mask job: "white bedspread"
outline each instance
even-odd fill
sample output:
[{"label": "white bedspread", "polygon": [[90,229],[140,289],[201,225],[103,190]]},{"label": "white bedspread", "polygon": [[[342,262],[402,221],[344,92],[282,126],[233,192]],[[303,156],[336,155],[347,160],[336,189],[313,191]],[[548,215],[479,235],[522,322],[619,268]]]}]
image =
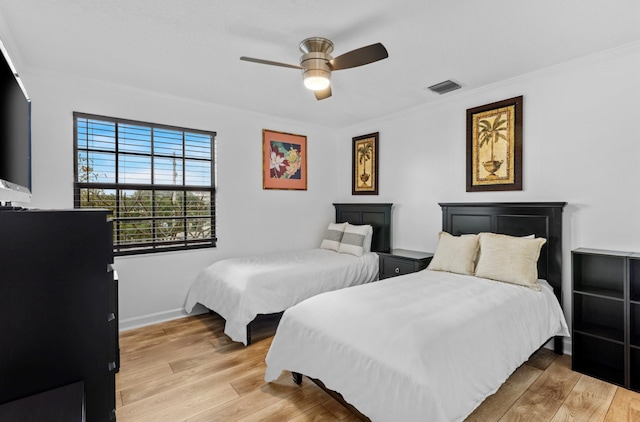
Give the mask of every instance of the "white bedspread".
[{"label": "white bedspread", "polygon": [[549,285],[545,281],[541,292],[514,285],[468,276],[425,270],[411,274],[317,296],[288,309],[284,314],[266,358],[267,368],[265,379],[272,382],[284,370],[292,370],[323,381],[327,388],[340,392],[346,400],[374,421],[412,421],[447,422],[463,420],[488,396],[495,392],[511,373],[548,339],[556,335],[569,336],[564,315]]},{"label": "white bedspread", "polygon": [[226,319],[225,332],[232,340],[247,344],[246,327],[258,314],[269,314],[283,311],[304,300],[320,293],[371,282],[378,278],[378,256],[374,253],[365,253],[362,257],[321,249],[305,250],[273,253],[218,261],[201,271],[191,288],[188,295],[185,308],[189,313],[198,302],[217,313]]}]

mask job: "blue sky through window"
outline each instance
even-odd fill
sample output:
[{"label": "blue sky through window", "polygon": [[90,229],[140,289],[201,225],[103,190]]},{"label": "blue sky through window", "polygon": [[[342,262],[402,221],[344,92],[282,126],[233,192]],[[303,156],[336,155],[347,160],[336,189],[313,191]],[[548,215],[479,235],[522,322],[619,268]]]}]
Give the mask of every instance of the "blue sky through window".
[{"label": "blue sky through window", "polygon": [[[111,183],[140,184],[183,185],[183,177],[185,185],[202,186],[211,186],[211,175],[212,139],[211,135],[191,132],[149,127],[131,124],[117,124],[113,122],[91,119],[77,118],[77,140],[79,165],[78,181]],[[116,158],[118,167],[118,174],[116,179]]]}]

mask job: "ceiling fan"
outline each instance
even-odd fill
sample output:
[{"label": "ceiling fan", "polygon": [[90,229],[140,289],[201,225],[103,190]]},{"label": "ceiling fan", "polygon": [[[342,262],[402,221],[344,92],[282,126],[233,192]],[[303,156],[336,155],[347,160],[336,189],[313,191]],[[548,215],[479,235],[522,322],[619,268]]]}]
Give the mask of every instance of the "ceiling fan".
[{"label": "ceiling fan", "polygon": [[302,54],[299,65],[295,65],[248,57],[242,56],[240,60],[263,64],[298,69],[302,70],[305,87],[313,91],[318,101],[332,96],[330,81],[332,71],[352,68],[372,63],[387,58],[389,53],[381,43],[374,44],[356,49],[334,58],[329,54],[333,51],[334,45],[330,40],[320,37],[312,37],[304,40],[298,45]]}]

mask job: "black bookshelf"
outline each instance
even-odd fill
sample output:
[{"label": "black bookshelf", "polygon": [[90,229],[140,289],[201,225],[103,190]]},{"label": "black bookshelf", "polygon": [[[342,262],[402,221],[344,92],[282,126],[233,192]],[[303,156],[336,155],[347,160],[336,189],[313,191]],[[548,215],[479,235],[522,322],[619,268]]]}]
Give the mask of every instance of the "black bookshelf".
[{"label": "black bookshelf", "polygon": [[572,295],[573,299],[572,314],[572,366],[574,370],[640,392],[640,254],[617,251],[580,248],[572,251]]}]

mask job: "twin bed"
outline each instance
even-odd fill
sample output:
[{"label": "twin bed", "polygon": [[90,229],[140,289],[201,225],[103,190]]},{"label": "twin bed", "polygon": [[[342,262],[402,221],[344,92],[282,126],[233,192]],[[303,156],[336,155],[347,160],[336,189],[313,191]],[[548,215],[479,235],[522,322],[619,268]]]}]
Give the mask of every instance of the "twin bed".
[{"label": "twin bed", "polygon": [[[370,283],[378,278],[378,259],[375,251],[390,251],[391,204],[336,204],[336,222],[373,226],[372,252],[357,256],[324,250],[283,253],[221,261],[204,270],[192,287],[187,302],[188,309],[200,302],[226,319],[225,331],[233,340],[251,343],[250,323],[257,315],[284,312],[266,358],[266,381],[276,380],[284,370],[291,371],[297,383],[305,374],[363,418],[375,421],[461,421],[501,386],[511,373],[551,338],[556,352],[562,355],[562,337],[569,334],[561,307],[562,213],[565,203],[442,203],[442,232],[430,269]],[[478,242],[472,258],[468,250],[454,248]]]},{"label": "twin bed", "polygon": [[251,343],[251,322],[259,315],[279,313],[304,300],[321,293],[368,283],[378,279],[378,257],[375,252],[386,252],[390,250],[391,227],[391,204],[334,204],[336,212],[336,224],[345,222],[358,226],[370,225],[372,229],[370,244],[361,256],[321,248],[306,250],[272,253],[262,255],[236,258],[218,261],[200,272],[189,292],[185,308],[189,313],[198,302],[225,318],[225,333],[233,340],[247,345]]},{"label": "twin bed", "polygon": [[[540,347],[555,336],[555,352],[562,354],[562,336],[569,335],[561,307],[562,212],[565,203],[470,203],[466,204],[442,204],[444,231],[465,241],[471,237],[462,235],[490,232],[508,235],[509,246],[496,253],[490,249],[492,235],[480,235],[479,261],[473,263],[478,272],[493,260],[498,273],[506,266],[518,244],[538,243],[537,272],[538,280],[526,286],[447,271],[428,270],[315,296],[292,307],[284,313],[267,356],[266,381],[273,381],[285,370],[291,371],[298,383],[302,373],[335,393],[373,421],[460,421],[470,414],[484,399],[496,391],[512,372]],[[434,260],[438,257],[439,245]]]}]

